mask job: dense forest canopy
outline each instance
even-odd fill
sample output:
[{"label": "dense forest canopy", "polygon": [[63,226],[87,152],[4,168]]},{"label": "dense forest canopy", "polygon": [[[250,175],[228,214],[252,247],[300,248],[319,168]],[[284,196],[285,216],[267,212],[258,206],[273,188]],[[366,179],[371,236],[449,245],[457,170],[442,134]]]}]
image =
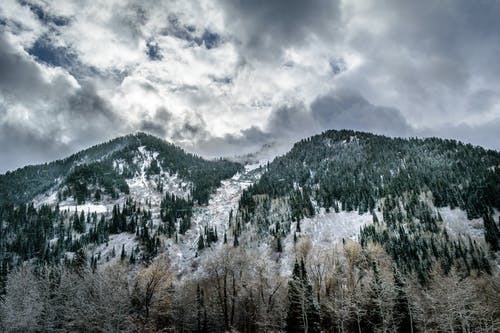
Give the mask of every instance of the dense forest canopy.
[{"label": "dense forest canopy", "polygon": [[364,245],[371,241],[381,244],[394,258],[402,271],[417,271],[422,281],[426,280],[436,259],[448,271],[453,263],[459,264],[458,257],[463,258],[466,269],[490,270],[486,254],[464,235],[465,239],[450,241],[440,215],[434,207],[458,207],[467,212],[468,219],[483,218],[485,240],[493,251],[500,249],[500,233],[498,223],[493,217],[494,209],[500,210],[500,153],[451,140],[432,138],[393,138],[367,133],[345,130],[339,131],[331,130],[296,143],[290,152],[274,160],[266,166],[260,179],[243,193],[239,205],[239,212],[243,221],[258,225],[260,230],[277,234],[276,230],[292,231],[288,221],[270,219],[272,202],[286,200],[291,220],[298,221],[294,232],[300,232],[300,219],[314,215],[319,208],[324,208],[328,211],[357,211],[361,214],[370,212],[373,216],[374,223],[361,229],[360,241]]}]

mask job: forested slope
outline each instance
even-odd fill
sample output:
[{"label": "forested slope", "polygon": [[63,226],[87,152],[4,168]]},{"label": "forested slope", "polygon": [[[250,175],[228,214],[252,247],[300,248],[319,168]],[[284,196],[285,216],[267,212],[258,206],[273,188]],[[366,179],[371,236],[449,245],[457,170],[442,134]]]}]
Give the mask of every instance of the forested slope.
[{"label": "forested slope", "polygon": [[464,239],[450,241],[440,215],[435,207],[458,207],[466,211],[470,219],[483,218],[485,239],[493,251],[498,250],[500,237],[498,223],[495,219],[494,209],[500,209],[500,153],[454,141],[435,138],[419,139],[392,138],[366,133],[345,130],[341,131],[332,130],[303,140],[295,144],[291,151],[268,164],[260,180],[243,193],[239,210],[243,223],[255,224],[264,231],[280,229],[288,232],[297,231],[289,226],[274,226],[276,221],[266,217],[275,200],[285,200],[289,207],[291,219],[297,221],[313,215],[322,207],[329,211],[357,211],[361,214],[371,211],[374,223],[363,228],[360,237],[361,243],[366,245],[369,240],[379,243],[397,260],[401,269],[418,272],[423,280],[427,278],[433,264],[437,259],[448,271],[453,263],[463,265],[468,269],[489,270],[485,254],[475,242],[462,235]]}]

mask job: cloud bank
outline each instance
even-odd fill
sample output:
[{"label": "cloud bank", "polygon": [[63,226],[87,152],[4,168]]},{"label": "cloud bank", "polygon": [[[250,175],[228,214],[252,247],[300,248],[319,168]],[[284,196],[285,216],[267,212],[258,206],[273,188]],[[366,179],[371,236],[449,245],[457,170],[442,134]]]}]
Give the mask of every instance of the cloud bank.
[{"label": "cloud bank", "polygon": [[75,0],[26,1],[4,0],[0,6],[0,173],[27,164],[49,161],[110,138],[136,131],[150,132],[205,156],[219,156],[250,152],[271,141],[291,141],[328,129],[346,128],[397,136],[434,136],[449,137],[500,150],[500,60],[500,4],[496,1],[386,1],[382,3],[361,0],[275,1],[165,1],[103,0],[83,3]]}]

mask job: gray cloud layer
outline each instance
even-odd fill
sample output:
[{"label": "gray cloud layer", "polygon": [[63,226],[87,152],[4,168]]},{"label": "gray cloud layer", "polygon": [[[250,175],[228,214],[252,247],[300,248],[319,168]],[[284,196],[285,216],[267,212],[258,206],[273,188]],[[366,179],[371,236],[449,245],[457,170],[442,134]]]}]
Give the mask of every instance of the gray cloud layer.
[{"label": "gray cloud layer", "polygon": [[369,2],[361,0],[275,1],[125,1],[97,1],[85,4],[72,0],[51,2],[6,0],[0,7],[0,172],[27,164],[54,159],[114,136],[140,130],[160,136],[208,157],[249,152],[271,141],[291,141],[328,129],[347,128],[396,136],[438,136],[454,138],[500,150],[500,60],[500,3],[492,0],[470,1],[401,1]]},{"label": "gray cloud layer", "polygon": [[112,112],[108,104],[100,97],[90,83],[82,82],[82,86],[74,87],[69,77],[62,73],[56,73],[49,78],[35,62],[24,54],[18,53],[4,37],[0,35],[0,89],[1,96],[0,105],[0,170],[11,169],[35,161],[49,161],[53,159],[63,157],[76,149],[94,143],[96,139],[108,138],[113,132],[113,124],[118,123],[117,115]]},{"label": "gray cloud layer", "polygon": [[312,34],[320,35],[321,37],[332,36],[340,18],[340,0],[318,0],[312,1],[290,0],[269,1],[265,0],[247,1],[228,1],[222,1],[224,12],[228,19],[230,29],[238,30],[237,38],[243,43],[245,50],[245,55],[255,56],[259,58],[276,57],[284,48],[302,43]]}]

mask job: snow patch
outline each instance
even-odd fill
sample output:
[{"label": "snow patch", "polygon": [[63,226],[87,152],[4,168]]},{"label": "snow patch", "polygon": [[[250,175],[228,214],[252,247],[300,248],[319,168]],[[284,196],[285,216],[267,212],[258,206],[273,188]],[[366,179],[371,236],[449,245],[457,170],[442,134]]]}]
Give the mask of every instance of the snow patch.
[{"label": "snow patch", "polygon": [[[89,257],[95,256],[97,259],[100,253],[100,259],[98,260],[98,264],[107,264],[119,261],[123,245],[126,253],[126,259],[128,263],[130,255],[136,248],[138,244],[135,234],[131,233],[119,233],[121,234],[110,235],[108,243],[101,244],[96,246],[91,244],[88,249]],[[113,257],[113,250],[114,249],[115,254]]]},{"label": "snow patch", "polygon": [[473,220],[468,219],[466,212],[459,208],[452,209],[448,207],[437,208],[437,209],[441,216],[446,227],[452,234],[456,236],[461,235],[469,235],[474,238],[484,238],[484,231],[483,220],[482,218],[472,219]]},{"label": "snow patch", "polygon": [[94,213],[94,212],[98,214],[106,213],[110,210],[108,206],[102,204],[98,204],[86,203],[87,204],[77,205],[61,205],[60,207],[60,211],[67,210],[70,212],[78,211],[79,212],[83,211],[86,213]]},{"label": "snow patch", "polygon": [[360,232],[362,226],[372,223],[373,218],[370,213],[359,214],[357,211],[346,212],[346,211],[326,213],[325,209],[321,208],[319,213],[310,218],[304,218],[301,222],[301,226],[302,234],[308,234],[314,244],[329,244],[339,242],[343,239],[349,239],[356,240]]}]

